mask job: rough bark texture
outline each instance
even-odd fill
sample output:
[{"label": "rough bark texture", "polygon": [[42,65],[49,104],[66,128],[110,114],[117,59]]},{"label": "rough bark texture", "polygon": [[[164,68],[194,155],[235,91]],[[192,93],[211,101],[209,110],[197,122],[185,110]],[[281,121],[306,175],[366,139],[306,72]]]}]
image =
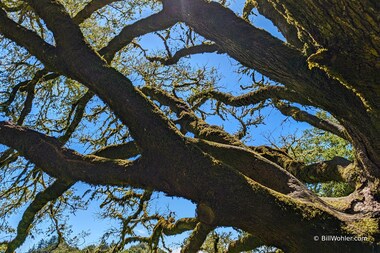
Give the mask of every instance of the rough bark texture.
[{"label": "rough bark texture", "polygon": [[[291,45],[285,44],[264,31],[256,28],[218,3],[199,0],[163,0],[163,11],[125,27],[108,45],[97,53],[87,44],[78,24],[99,8],[114,1],[93,1],[73,20],[57,0],[27,0],[29,5],[53,33],[56,45],[48,45],[41,37],[10,19],[4,10],[0,10],[0,34],[24,47],[50,70],[80,82],[90,90],[77,104],[78,120],[74,120],[70,132],[74,132],[85,106],[94,94],[101,98],[129,130],[134,141],[101,149],[92,155],[84,156],[61,146],[71,135],[58,139],[6,122],[0,122],[0,143],[10,147],[60,181],[38,195],[25,214],[20,227],[28,227],[37,212],[48,202],[61,195],[70,184],[59,185],[60,183],[81,181],[96,185],[130,186],[165,192],[169,195],[187,198],[197,204],[197,219],[178,224],[180,232],[195,228],[182,252],[197,252],[210,231],[219,226],[235,227],[248,232],[250,236],[231,245],[230,252],[249,249],[263,245],[273,245],[287,252],[376,252],[379,248],[380,233],[379,228],[380,125],[379,76],[379,5],[373,1],[300,1],[282,0],[254,1],[253,6],[279,26]],[[178,22],[184,22],[201,35],[215,43],[181,50],[175,59],[163,64],[175,64],[181,57],[200,52],[224,52],[246,66],[258,71],[285,86],[267,87],[236,98],[216,91],[201,94],[202,99],[213,99],[232,106],[251,105],[271,99],[282,113],[343,137],[351,142],[355,148],[356,160],[352,162],[342,158],[311,165],[296,162],[281,150],[265,147],[249,147],[220,128],[211,126],[198,117],[186,102],[161,90],[157,90],[149,86],[139,89],[127,78],[108,64],[116,53],[138,36],[170,27]],[[332,181],[346,181],[357,189],[348,198],[323,200],[308,190],[303,183]],[[296,108],[287,106],[284,101],[314,106],[328,111],[338,120],[339,124],[320,119]],[[315,235],[367,236],[371,241],[336,242],[322,243],[313,239]],[[180,126],[194,134],[194,138],[185,137],[172,121],[152,101],[169,107],[177,115]],[[15,244],[9,244],[7,253],[13,251],[21,242],[17,239]],[[169,223],[156,230],[171,233]],[[25,238],[25,229],[20,229],[19,238]],[[125,160],[136,155],[142,155],[135,161]],[[302,44],[307,45],[308,50],[301,51]]]}]

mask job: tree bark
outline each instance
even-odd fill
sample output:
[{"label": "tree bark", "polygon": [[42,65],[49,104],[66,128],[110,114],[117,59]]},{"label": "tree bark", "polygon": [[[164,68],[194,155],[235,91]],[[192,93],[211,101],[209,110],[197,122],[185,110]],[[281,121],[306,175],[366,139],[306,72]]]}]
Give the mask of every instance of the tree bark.
[{"label": "tree bark", "polygon": [[[378,136],[379,130],[376,100],[367,100],[345,86],[345,82],[319,66],[313,66],[324,51],[317,52],[308,58],[297,49],[287,46],[269,34],[254,27],[217,3],[199,0],[163,1],[164,7],[163,11],[136,24],[136,35],[170,26],[177,21],[183,21],[192,27],[201,35],[215,42],[217,47],[244,65],[257,70],[274,80],[282,83],[289,91],[285,96],[297,94],[297,100],[326,110],[334,115],[344,127],[355,148],[359,164],[355,167],[367,170],[357,192],[364,199],[361,203],[372,205],[372,209],[357,208],[358,212],[347,213],[326,203],[312,193],[295,177],[286,171],[287,167],[280,155],[275,156],[281,161],[265,159],[266,151],[262,156],[219,128],[213,136],[207,134],[208,125],[197,118],[194,112],[181,101],[165,94],[134,87],[130,80],[107,64],[86,42],[80,30],[57,1],[49,0],[28,0],[29,3],[54,34],[57,46],[49,45],[38,36],[7,17],[5,11],[0,11],[0,30],[3,35],[25,47],[50,69],[80,82],[101,98],[129,129],[135,141],[134,145],[118,146],[119,151],[124,148],[141,155],[136,161],[120,160],[123,156],[108,154],[114,147],[99,151],[91,156],[83,156],[62,147],[57,139],[5,122],[0,123],[0,143],[15,149],[30,161],[43,168],[46,173],[61,180],[70,182],[79,180],[90,184],[103,185],[130,186],[165,192],[171,196],[180,196],[197,203],[197,224],[193,239],[188,246],[190,252],[200,245],[211,229],[217,226],[226,226],[239,228],[259,238],[262,243],[280,248],[287,252],[372,252],[378,250],[378,245],[368,242],[330,242],[327,246],[314,238],[327,235],[350,236],[365,235],[373,241],[378,241],[380,236],[379,229],[362,228],[368,223],[372,228],[379,225],[378,202],[374,193],[378,192],[380,169]],[[199,132],[199,138],[186,138],[152,101],[147,98],[144,91],[154,99],[172,108],[179,115],[186,113],[194,132]],[[306,173],[309,178],[326,176],[338,180],[343,180],[338,164],[333,161],[324,165],[333,169],[333,173],[325,173],[324,167],[315,166],[313,171]],[[107,50],[110,54],[108,60],[130,40],[125,31],[129,31],[131,25],[115,40],[111,41]],[[277,5],[281,3],[282,8],[290,8],[294,11],[285,14],[297,16],[296,1],[271,1],[272,7],[285,17]],[[325,37],[327,42],[329,33],[321,34],[318,30],[310,32],[310,36],[318,43]],[[379,91],[364,86],[353,79],[361,95]],[[371,81],[377,81],[375,72],[365,67],[359,75],[372,74]],[[297,28],[312,30],[311,24],[300,22]],[[351,73],[347,74],[338,69],[330,69],[333,73],[341,71],[344,79],[350,78]],[[260,95],[266,98],[273,93],[265,92]],[[336,130],[336,126],[323,124],[328,128]],[[329,5],[322,0],[312,3]],[[108,160],[96,155],[107,154]],[[164,20],[162,24],[156,25],[156,20]],[[343,61],[339,54],[337,62]],[[378,40],[371,37],[373,44]],[[309,8],[313,1],[307,1]],[[306,171],[312,168],[303,166]],[[369,62],[374,63],[372,57]]]}]

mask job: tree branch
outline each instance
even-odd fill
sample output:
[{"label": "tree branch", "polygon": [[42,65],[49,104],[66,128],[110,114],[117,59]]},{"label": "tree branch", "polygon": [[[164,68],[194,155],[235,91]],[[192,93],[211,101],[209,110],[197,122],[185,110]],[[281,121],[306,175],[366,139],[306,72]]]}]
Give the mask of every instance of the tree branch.
[{"label": "tree branch", "polygon": [[27,159],[43,169],[49,175],[62,180],[73,181],[81,181],[93,184],[128,185],[139,187],[146,184],[145,183],[143,166],[139,160],[132,162],[125,160],[114,160],[97,157],[92,155],[86,156],[82,156],[72,150],[61,148],[61,143],[54,138],[46,136],[31,130],[5,122],[0,122],[0,143],[8,146],[16,150]]},{"label": "tree branch", "polygon": [[215,227],[210,226],[205,224],[201,222],[199,222],[196,226],[193,232],[189,238],[188,238],[185,246],[181,249],[181,253],[198,253],[207,236]]},{"label": "tree branch", "polygon": [[347,132],[346,131],[343,126],[340,125],[331,121],[319,118],[305,111],[303,111],[296,107],[288,105],[282,102],[274,101],[275,106],[283,115],[291,117],[295,120],[308,123],[314,127],[315,127],[322,130],[327,131],[340,137],[346,140],[348,140]]},{"label": "tree branch", "polygon": [[262,243],[258,238],[251,235],[245,235],[237,240],[230,243],[227,250],[226,249],[225,253],[238,253],[248,251],[250,251],[266,244]]},{"label": "tree branch", "polygon": [[[302,7],[297,1],[291,0],[283,0],[280,4],[270,0],[270,2],[276,9],[277,12],[289,21],[300,30],[307,31],[306,39],[313,41],[318,46],[320,50],[314,50],[308,59],[310,67],[320,68],[335,78],[358,95],[366,105],[368,109],[368,113],[374,116],[379,113],[380,108],[379,103],[380,99],[378,85],[380,79],[378,61],[378,52],[380,52],[380,46],[378,42],[379,37],[371,35],[373,31],[380,32],[377,24],[375,20],[379,12],[379,8],[378,4],[371,0],[347,0],[341,1],[339,5],[334,5],[334,9],[328,0],[308,1],[303,2]],[[361,66],[359,69],[353,66]]]},{"label": "tree branch", "polygon": [[[231,166],[246,176],[263,185],[273,190],[312,202],[316,200],[315,196],[295,177],[285,170],[282,166],[286,165],[286,162],[282,163],[269,157],[264,153],[250,150],[247,148],[233,146],[224,144],[214,143],[202,140],[194,140],[197,146],[217,159]],[[279,156],[276,156],[276,159],[283,159]]]},{"label": "tree branch", "polygon": [[[67,129],[64,135],[60,136],[58,139],[60,142],[65,143],[69,140],[72,135],[82,119],[85,111],[85,108],[88,103],[92,98],[94,95],[91,91],[87,91],[75,104],[75,113],[73,119],[67,128]],[[71,118],[67,119],[70,120],[70,119]]]},{"label": "tree branch", "polygon": [[195,115],[192,109],[188,106],[186,102],[160,89],[150,86],[145,86],[141,88],[141,91],[152,99],[157,101],[163,105],[169,106],[172,111],[175,112],[178,118],[175,122],[181,125],[182,130],[192,132],[195,136],[199,138],[216,142],[239,146],[243,145],[238,139],[230,135],[223,130],[217,126],[212,126],[208,124],[204,121]]},{"label": "tree branch", "polygon": [[[306,57],[297,49],[287,46],[281,41],[263,30],[254,27],[242,19],[238,17],[230,10],[215,2],[209,2],[202,0],[185,0],[181,1],[167,0],[162,2],[164,3],[164,8],[193,28],[198,33],[204,37],[214,42],[225,52],[245,66],[252,68],[275,81],[283,84],[288,88],[298,93],[305,99],[309,99],[321,108],[332,113],[348,120],[355,120],[355,117],[360,116],[367,115],[366,108],[362,101],[353,92],[349,90],[336,80],[329,79],[327,75],[323,71],[315,70],[310,71],[308,66]],[[361,112],[358,116],[347,115],[346,109],[353,105]],[[322,97],[326,99],[318,99]]]},{"label": "tree branch", "polygon": [[25,211],[18,225],[17,230],[17,236],[11,241],[7,244],[7,248],[6,253],[13,253],[25,240],[29,232],[30,228],[35,216],[47,203],[56,199],[69,189],[74,183],[70,181],[69,182],[57,180],[55,182],[43,191],[37,194],[35,198]]},{"label": "tree branch", "polygon": [[148,33],[165,29],[170,27],[177,23],[177,19],[174,19],[167,11],[163,10],[146,18],[139,20],[134,23],[123,28],[121,32],[110,41],[107,46],[100,50],[99,53],[104,56],[107,61],[111,60],[117,52],[130,43],[135,38]]},{"label": "tree branch", "polygon": [[162,232],[166,235],[168,236],[180,234],[186,231],[192,230],[195,228],[199,221],[195,218],[182,218],[173,223],[167,223],[163,228]]},{"label": "tree branch", "polygon": [[40,80],[45,79],[45,77],[48,79],[52,79],[57,77],[57,75],[56,74],[52,74],[48,75],[48,71],[45,69],[43,69],[36,72],[33,78],[20,87],[20,91],[25,91],[27,92],[27,96],[24,103],[24,106],[20,114],[19,118],[17,122],[18,125],[22,125],[27,115],[31,112],[35,95],[35,87]]},{"label": "tree branch", "polygon": [[360,172],[355,169],[355,165],[350,161],[342,157],[335,157],[331,160],[304,166],[296,170],[292,168],[289,168],[289,171],[298,178],[303,181],[307,183],[319,183],[332,181],[341,182],[346,182],[355,185],[357,176]]},{"label": "tree branch", "polygon": [[157,110],[156,106],[152,103],[138,90],[133,85],[129,79],[114,69],[108,66],[103,59],[90,48],[84,41],[83,35],[77,25],[74,24],[62,6],[58,2],[50,0],[29,0],[29,2],[39,15],[45,20],[47,25],[53,32],[56,39],[57,45],[61,50],[62,61],[66,62],[68,76],[84,84],[92,91],[105,101],[121,120],[129,129],[136,142],[143,148],[148,147],[152,150],[156,149],[163,151],[161,143],[166,142],[169,147],[180,149],[184,147],[181,135],[161,111]]},{"label": "tree branch", "polygon": [[[175,159],[161,159],[155,155],[156,161],[147,153],[149,160],[144,160],[144,156],[134,162],[119,160],[104,159],[94,156],[81,156],[70,150],[59,147],[60,143],[56,140],[25,128],[2,122],[0,126],[0,143],[16,149],[28,160],[43,168],[47,173],[63,180],[78,180],[93,184],[103,184],[124,186],[128,184],[134,187],[147,188],[163,191],[172,195],[185,197],[197,203],[210,203],[209,209],[212,210],[212,222],[221,226],[234,226],[251,233],[260,233],[260,238],[265,242],[282,248],[291,247],[297,248],[306,246],[298,240],[308,241],[312,238],[303,238],[299,226],[303,227],[312,234],[323,233],[334,230],[345,235],[340,229],[344,222],[350,221],[351,217],[341,215],[337,212],[320,203],[315,204],[308,201],[301,201],[295,198],[278,193],[248,178],[220,162],[211,163],[208,157],[201,159],[190,152]],[[281,238],[292,233],[292,240],[284,242]],[[240,217],[236,219],[232,214],[238,212]],[[241,198],[245,199],[245,205],[241,206]],[[165,170],[157,167],[164,166]],[[314,245],[317,249],[322,246]],[[212,180],[216,184],[209,184]],[[356,247],[361,245],[352,243]]]},{"label": "tree branch", "polygon": [[42,39],[36,33],[25,28],[21,26],[6,16],[8,15],[0,8],[0,32],[7,38],[15,42],[19,45],[26,48],[30,53],[40,59],[49,69],[60,70],[62,66],[62,62],[58,59],[58,55],[56,49],[51,45],[47,43]]},{"label": "tree branch", "polygon": [[122,0],[92,0],[92,1],[88,3],[85,7],[74,16],[73,20],[76,24],[80,24],[81,23],[91,16],[94,12],[114,2],[120,1]]},{"label": "tree branch", "polygon": [[193,46],[191,47],[183,48],[176,52],[173,56],[168,58],[156,57],[148,57],[148,60],[153,61],[159,61],[161,64],[166,65],[172,65],[178,63],[179,60],[184,57],[196,54],[209,53],[215,52],[220,53],[222,53],[217,45],[213,44],[202,44],[200,45]]},{"label": "tree branch", "polygon": [[94,152],[93,155],[99,156],[112,159],[128,159],[136,156],[140,154],[141,152],[140,150],[134,141],[131,141],[126,143],[107,146],[100,149]]},{"label": "tree branch", "polygon": [[223,103],[227,105],[238,107],[256,104],[269,99],[283,99],[292,102],[303,103],[301,104],[309,105],[311,102],[301,97],[295,92],[281,86],[267,86],[259,89],[255,91],[242,95],[236,97],[230,94],[217,91],[207,91],[197,94],[191,98],[191,103],[198,99],[208,98],[212,98]]},{"label": "tree branch", "polygon": [[[297,27],[289,23],[285,17],[280,13],[276,9],[272,4],[273,3],[263,0],[247,0],[246,3],[252,3],[252,8],[257,8],[258,12],[264,16],[272,21],[273,23],[279,30],[286,39],[286,41],[297,48],[302,50],[304,46],[304,42],[299,39],[298,34],[301,34],[305,32],[297,29]],[[310,43],[309,46],[313,46]]]},{"label": "tree branch", "polygon": [[297,161],[288,155],[285,151],[265,146],[251,147],[251,149],[269,160],[277,164],[288,171],[298,179],[306,183],[318,183],[334,181],[339,182],[346,182],[350,184],[355,185],[359,171],[351,161],[341,157],[335,157],[331,160],[308,165],[306,165],[302,162]]},{"label": "tree branch", "polygon": [[304,195],[299,197],[307,199],[314,199],[307,193],[307,189],[294,177],[277,165],[269,161],[257,154],[246,149],[242,143],[222,130],[217,127],[212,127],[197,117],[184,101],[169,94],[159,89],[146,86],[141,88],[142,91],[153,99],[159,101],[161,104],[169,106],[180,118],[180,123],[185,124],[185,127],[195,134],[199,138],[213,142],[198,140],[193,141],[197,146],[217,159],[225,163],[230,165],[252,179],[270,188],[285,194],[291,194],[296,195],[296,193],[304,192]]}]

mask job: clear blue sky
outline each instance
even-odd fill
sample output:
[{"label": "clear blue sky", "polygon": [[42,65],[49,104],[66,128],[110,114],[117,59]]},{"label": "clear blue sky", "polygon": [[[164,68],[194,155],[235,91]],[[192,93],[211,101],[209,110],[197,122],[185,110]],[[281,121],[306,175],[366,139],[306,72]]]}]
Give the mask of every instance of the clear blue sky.
[{"label": "clear blue sky", "polygon": [[[309,126],[305,124],[296,124],[291,120],[284,122],[285,118],[278,112],[269,108],[262,111],[267,117],[264,125],[252,129],[253,141],[251,143],[257,145],[268,144],[266,137],[270,136],[274,139],[282,135],[292,134],[297,131],[300,133]],[[74,234],[82,231],[86,231],[92,233],[84,241],[80,241],[80,244],[85,245],[99,243],[99,239],[103,232],[111,226],[116,224],[112,221],[99,219],[97,214],[99,211],[99,203],[94,201],[86,211],[79,211],[70,216],[69,222],[72,226]],[[246,85],[250,83],[249,77],[242,78],[233,71],[237,69],[234,60],[225,55],[207,54],[200,55],[192,56],[191,60],[194,66],[207,64],[208,66],[217,68],[221,74],[222,78],[219,83],[220,86],[226,87],[226,91],[233,91],[239,84]],[[168,209],[176,213],[178,218],[183,217],[194,217],[195,213],[195,206],[187,200],[176,198],[170,198],[158,193],[158,197],[151,205],[152,211],[159,210],[164,211]],[[252,20],[255,25],[268,31],[278,38],[283,39],[271,22],[265,19],[261,15],[252,16]],[[155,46],[158,40],[154,35],[147,35],[140,40],[144,48],[151,48]],[[17,252],[24,252],[32,246],[42,238],[47,238],[44,234],[33,239],[29,237],[22,247]],[[236,12],[241,13],[244,1],[238,0],[232,3],[230,7]],[[84,192],[89,186],[79,183],[74,186],[78,193]],[[169,243],[180,242],[184,239],[185,235],[182,235],[169,239]],[[11,218],[11,224],[16,227],[21,215],[16,215]],[[234,130],[233,123],[223,122],[224,126],[228,129]],[[145,229],[138,229],[140,235],[144,235]],[[43,232],[47,225],[43,224],[39,227]],[[210,124],[220,124],[220,120],[216,120]],[[0,115],[0,120],[7,120]],[[0,232],[0,241],[3,239]]]}]

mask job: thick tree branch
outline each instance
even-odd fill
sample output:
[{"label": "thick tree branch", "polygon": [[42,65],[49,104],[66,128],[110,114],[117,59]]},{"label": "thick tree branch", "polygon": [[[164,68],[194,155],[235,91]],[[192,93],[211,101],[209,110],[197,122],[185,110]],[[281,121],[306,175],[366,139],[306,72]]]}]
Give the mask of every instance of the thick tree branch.
[{"label": "thick tree branch", "polygon": [[188,129],[201,139],[214,141],[215,143],[200,140],[193,142],[204,151],[221,161],[232,166],[247,176],[258,182],[279,192],[296,196],[303,191],[303,195],[297,197],[308,199],[312,201],[314,198],[307,193],[307,189],[295,178],[279,166],[274,164],[257,154],[246,149],[243,144],[217,127],[212,127],[197,117],[184,101],[169,94],[159,89],[146,86],[142,88],[143,92],[162,104],[170,107],[181,119],[180,123],[185,124],[184,127]]},{"label": "thick tree branch", "polygon": [[[229,157],[216,152],[210,156],[211,152],[204,152],[210,144],[195,143],[183,137],[156,107],[122,75],[109,67],[102,59],[85,44],[83,36],[56,0],[28,0],[54,33],[64,69],[68,76],[85,84],[111,107],[124,124],[128,126],[134,139],[144,151],[143,158],[133,162],[99,158],[95,156],[81,156],[72,151],[61,148],[56,140],[26,129],[3,123],[0,126],[0,142],[16,148],[31,162],[42,164],[47,172],[59,178],[71,178],[95,184],[105,183],[113,185],[129,185],[163,191],[168,194],[185,197],[196,203],[205,203],[209,208],[213,222],[218,225],[238,227],[251,233],[259,234],[263,242],[277,246],[291,252],[322,252],[324,248],[320,243],[310,243],[311,236],[320,233],[333,232],[337,234],[355,234],[342,228],[346,225],[352,223],[358,216],[341,214],[318,201],[304,201],[269,188],[263,183],[254,180],[239,170],[244,164],[238,164],[240,160],[228,161]],[[319,75],[317,70],[304,76],[305,65],[304,57],[292,54],[297,51],[285,49],[284,54],[279,56],[271,48],[280,45],[274,39],[257,41],[249,30],[231,30],[229,25],[246,25],[236,19],[226,23],[223,16],[218,15],[218,9],[211,10],[213,17],[209,19],[210,11],[209,6],[220,6],[215,4],[196,0],[175,1],[167,0],[163,4],[173,3],[180,16],[193,22],[200,28],[213,32],[213,39],[236,58],[243,57],[243,63],[247,65],[256,60],[250,49],[257,43],[259,49],[265,49],[264,45],[268,42],[267,48],[274,59],[267,60],[264,56],[267,52],[259,52],[257,61],[263,63],[262,67],[279,79],[285,78],[287,86],[300,93],[305,92],[305,99],[328,92],[327,85],[335,92],[327,93],[327,100],[321,102],[322,106],[333,108],[332,112],[337,114],[346,112],[347,105],[359,108],[353,115],[343,116],[352,119],[364,112],[362,104],[348,94],[347,99],[333,83],[326,83],[327,78]],[[349,245],[332,245],[330,251],[365,248],[362,242],[353,242]],[[339,104],[339,108],[334,109],[330,100],[336,95],[342,95],[333,101]],[[240,40],[242,31],[245,35],[241,46],[234,44],[234,40]],[[258,163],[254,160],[252,167],[270,163],[263,159]],[[278,74],[274,74],[276,65],[284,66]],[[282,180],[280,185],[290,192],[293,186],[286,186]],[[194,10],[187,12],[188,4]],[[218,23],[227,25],[221,29]],[[288,71],[291,66],[298,70]],[[147,169],[148,164],[155,167]],[[245,205],[240,205],[243,198]],[[218,155],[219,159],[213,159]],[[298,182],[292,184],[298,186]],[[274,164],[273,168],[279,167]]]},{"label": "thick tree branch", "polygon": [[104,60],[89,47],[84,41],[83,35],[77,25],[74,24],[62,6],[57,1],[43,0],[37,1],[29,0],[29,2],[39,15],[46,21],[47,25],[53,32],[57,41],[57,45],[61,50],[63,61],[65,61],[67,68],[68,76],[79,81],[88,87],[111,107],[126,126],[127,125],[132,135],[142,148],[158,149],[162,151],[161,142],[172,143],[167,147],[180,148],[183,144],[181,135],[176,129],[158,109],[138,90],[133,86],[129,79],[114,69],[105,64]]},{"label": "thick tree branch", "polygon": [[[350,44],[354,47],[362,48],[361,39],[353,43],[348,39],[343,42],[338,39],[338,43],[342,44],[342,52],[326,49],[319,50],[308,58],[299,50],[285,44],[265,31],[254,27],[218,3],[201,0],[164,0],[164,9],[170,11],[172,15],[184,22],[205,38],[215,42],[221,49],[242,64],[256,70],[275,81],[281,83],[318,107],[331,113],[345,128],[353,140],[353,144],[361,155],[356,158],[362,165],[371,181],[380,176],[380,160],[378,156],[380,149],[380,121],[378,109],[378,89],[374,88],[373,83],[378,83],[379,73],[373,53],[370,57],[372,63],[364,62],[358,65],[355,60],[360,53],[348,59],[345,55],[351,55],[352,51],[344,49],[346,44]],[[319,12],[314,14],[314,2],[310,0],[304,5],[299,5],[299,1],[287,0],[280,1],[289,6],[298,13],[302,13],[303,22],[308,23],[307,29],[313,30],[314,20],[320,20],[323,25],[327,21],[322,20],[326,13]],[[353,14],[362,27],[364,18],[360,17],[360,13],[374,14],[375,9],[372,2],[365,7],[357,1],[344,1],[343,9],[338,16],[345,12],[344,8],[352,10],[354,4],[362,11]],[[354,85],[348,77],[357,71],[354,66],[363,66],[362,74],[367,72],[368,76],[362,76],[358,79],[366,80],[363,85]],[[337,23],[341,23],[343,34],[347,26],[354,27],[352,21],[344,17]],[[308,22],[309,18],[299,9],[303,6],[309,6],[308,13],[317,18]],[[322,0],[317,2],[320,11],[332,4]],[[364,55],[378,51],[372,46],[368,46]],[[374,27],[371,25],[366,27],[365,34],[371,34]],[[334,68],[334,66],[348,66],[342,70]],[[362,90],[361,94],[356,92],[352,87]],[[326,31],[333,36],[335,29]],[[285,14],[289,14],[287,10],[283,10]],[[346,39],[351,33],[344,35]],[[362,33],[357,31],[355,36]],[[286,5],[279,4],[280,8]],[[328,10],[334,11],[335,7]],[[362,128],[365,121],[366,127]],[[333,13],[330,17],[336,17]],[[347,108],[351,108],[348,114]],[[347,59],[349,63],[343,62]]]},{"label": "thick tree branch", "polygon": [[70,188],[74,183],[69,181],[69,182],[57,180],[55,182],[43,191],[37,194],[35,198],[25,211],[18,225],[17,230],[17,236],[11,241],[7,244],[7,248],[6,253],[13,253],[25,240],[29,232],[30,227],[33,221],[35,216],[48,202],[56,200],[60,196]]},{"label": "thick tree branch", "polygon": [[260,0],[247,0],[246,3],[252,7],[249,8],[257,8],[258,12],[272,21],[286,39],[287,42],[299,49],[303,49],[305,43],[299,39],[299,35],[301,35],[303,31],[297,30],[296,26],[289,24],[288,20],[280,13],[276,10],[270,1]]},{"label": "thick tree branch", "polygon": [[[6,252],[13,252],[17,248],[24,242],[29,231],[30,226],[33,221],[36,214],[50,201],[54,200],[60,196],[74,184],[74,182],[66,182],[59,180],[57,180],[43,192],[37,194],[31,205],[27,209],[24,213],[22,220],[18,223],[17,235],[8,245]],[[71,135],[75,130],[81,119],[76,112],[76,116],[70,126],[63,137],[57,139],[61,142],[61,146],[68,141]],[[36,74],[32,81],[28,82],[26,89],[30,89],[29,86],[31,85],[33,86],[43,77],[44,69]],[[53,74],[47,77],[50,78],[54,78],[58,75]],[[21,114],[22,116],[25,110],[26,104]],[[22,124],[22,120],[20,123],[21,115],[18,124]],[[91,92],[89,97],[92,97]],[[81,101],[77,102],[81,104]],[[78,112],[81,113],[83,114],[83,112]]]},{"label": "thick tree branch", "polygon": [[215,228],[213,227],[205,224],[201,222],[199,222],[196,226],[193,232],[189,238],[188,238],[186,243],[184,247],[181,249],[181,253],[196,253],[200,250],[202,245],[206,239],[207,235]]},{"label": "thick tree branch", "polygon": [[321,162],[313,164],[305,165],[305,163],[297,161],[288,155],[285,151],[265,146],[260,146],[256,147],[251,147],[251,149],[257,152],[264,157],[280,166],[288,171],[298,179],[306,183],[318,183],[334,181],[339,182],[346,182],[355,185],[358,179],[358,169],[353,162],[341,157],[335,157],[331,160]]},{"label": "thick tree branch", "polygon": [[[167,0],[164,3],[164,8],[193,28],[198,33],[206,38],[215,42],[221,49],[244,65],[254,69],[300,94],[305,99],[309,99],[323,109],[324,109],[349,120],[355,120],[355,117],[346,114],[346,108],[354,104],[358,111],[361,111],[360,115],[367,115],[365,106],[360,99],[351,91],[345,88],[342,84],[335,80],[329,79],[327,75],[321,71],[314,70],[310,71],[308,67],[306,57],[298,50],[287,46],[281,41],[263,30],[254,27],[242,19],[236,16],[232,11],[225,8],[218,3],[199,0],[185,0],[181,1]],[[326,99],[317,99],[320,97],[326,97]]]},{"label": "thick tree branch", "polygon": [[181,234],[182,233],[186,231],[192,230],[195,228],[199,221],[195,218],[182,218],[173,223],[167,223],[163,228],[162,232],[166,235],[168,236]]},{"label": "thick tree branch", "polygon": [[45,65],[49,67],[49,69],[61,69],[58,67],[61,63],[58,58],[56,49],[51,45],[47,43],[39,37],[36,33],[25,28],[21,26],[6,16],[8,15],[0,8],[0,32],[7,38],[26,48],[29,52],[43,61]]},{"label": "thick tree branch", "polygon": [[[238,147],[224,144],[214,143],[202,140],[194,140],[197,146],[217,159],[231,166],[243,174],[259,183],[276,191],[312,202],[318,201],[314,195],[295,177],[281,167],[285,165],[288,160],[285,160],[283,164],[276,160],[271,159],[271,157],[266,156],[266,153],[260,153],[256,151],[249,150],[248,148]],[[281,156],[276,156],[276,159],[283,161]]]},{"label": "thick tree branch", "polygon": [[340,157],[334,157],[332,160],[320,162],[315,164],[307,165],[297,169],[289,167],[288,169],[291,173],[301,180],[308,183],[316,183],[333,181],[340,182],[346,182],[355,185],[358,174],[357,170],[352,162],[344,158]]},{"label": "thick tree branch", "polygon": [[164,10],[156,14],[154,14],[144,19],[142,19],[134,23],[123,28],[121,32],[110,41],[106,47],[99,51],[100,54],[104,56],[107,61],[110,61],[116,53],[131,42],[135,38],[148,33],[165,29],[170,27],[177,23],[177,19],[175,19]]},{"label": "thick tree branch", "polygon": [[93,153],[93,155],[99,156],[112,159],[128,159],[136,156],[140,154],[141,152],[140,150],[134,141],[133,141],[125,143],[107,146],[98,150]]},{"label": "thick tree branch", "polygon": [[216,100],[224,103],[224,104],[237,107],[242,106],[253,105],[269,99],[283,99],[292,102],[302,103],[303,104],[308,105],[312,102],[304,99],[295,92],[281,86],[266,86],[252,92],[238,96],[234,96],[230,94],[216,91],[207,91],[197,94],[191,98],[191,101],[194,101],[198,99],[208,98],[212,98]]},{"label": "thick tree branch", "polygon": [[230,243],[227,250],[226,249],[225,253],[238,253],[252,250],[264,245],[258,238],[251,235],[245,235],[237,240]]},{"label": "thick tree branch", "polygon": [[291,0],[283,0],[279,1],[270,1],[277,12],[289,21],[300,30],[307,31],[308,38],[314,42],[321,49],[316,52],[308,59],[310,66],[320,68],[339,80],[340,82],[353,89],[368,107],[369,113],[375,116],[379,113],[380,95],[380,90],[377,85],[380,81],[378,57],[380,51],[378,18],[379,8],[378,4],[370,0],[345,0],[336,5],[327,0],[322,0],[314,1],[308,0],[303,2],[302,7],[297,1]]},{"label": "thick tree branch", "polygon": [[[349,222],[351,218],[347,216],[343,216],[323,205],[297,200],[291,197],[277,193],[251,180],[227,166],[219,163],[211,164],[209,159],[200,160],[190,152],[176,160],[161,159],[154,161],[148,154],[149,160],[140,159],[132,163],[124,160],[114,160],[104,159],[94,156],[83,157],[70,150],[60,148],[60,143],[54,139],[24,128],[6,123],[0,123],[0,143],[15,148],[30,161],[39,165],[48,173],[55,177],[64,179],[79,180],[94,184],[124,185],[128,184],[134,187],[147,187],[190,199],[196,202],[206,201],[210,203],[210,210],[213,223],[223,226],[232,226],[240,228],[248,232],[260,234],[260,238],[265,242],[282,248],[291,247],[301,249],[309,244],[300,244],[299,240],[311,241],[311,238],[303,238],[298,226],[301,226],[312,234],[322,233],[336,229],[341,227],[345,221]],[[293,234],[291,241],[283,242],[280,238],[286,235],[282,231]],[[244,198],[247,204],[240,208],[240,198]],[[237,221],[232,213],[239,212],[240,217]],[[157,166],[166,166],[167,172],[162,170]],[[313,215],[305,219],[308,212],[312,211]],[[362,245],[353,243],[349,246],[362,247]],[[154,170],[147,168],[153,164]],[[265,217],[266,212],[271,214]],[[209,184],[212,180],[215,184]],[[317,244],[312,246],[318,248]],[[345,233],[339,229],[340,233]]]},{"label": "thick tree branch", "polygon": [[[181,119],[180,123],[185,123],[187,128],[198,137],[205,140],[210,140],[218,143],[199,140],[195,141],[196,145],[219,160],[224,162],[232,166],[247,176],[258,182],[279,192],[311,200],[315,199],[308,192],[301,182],[280,167],[286,164],[285,162],[279,166],[270,162],[256,153],[252,152],[247,149],[239,142],[219,128],[210,126],[202,120],[197,117],[184,101],[169,94],[159,89],[146,86],[142,88],[143,92],[162,104],[170,107]],[[304,194],[302,196],[298,196],[299,192]],[[201,134],[205,132],[209,135]],[[184,120],[186,115],[186,122]]]},{"label": "thick tree branch", "polygon": [[73,181],[83,181],[92,184],[129,185],[142,187],[144,181],[143,170],[139,161],[131,162],[124,160],[114,160],[102,158],[95,156],[82,156],[75,152],[61,147],[61,143],[55,139],[25,128],[5,122],[0,122],[0,143],[8,146],[16,150],[27,159],[43,169],[49,175],[62,180]]}]

